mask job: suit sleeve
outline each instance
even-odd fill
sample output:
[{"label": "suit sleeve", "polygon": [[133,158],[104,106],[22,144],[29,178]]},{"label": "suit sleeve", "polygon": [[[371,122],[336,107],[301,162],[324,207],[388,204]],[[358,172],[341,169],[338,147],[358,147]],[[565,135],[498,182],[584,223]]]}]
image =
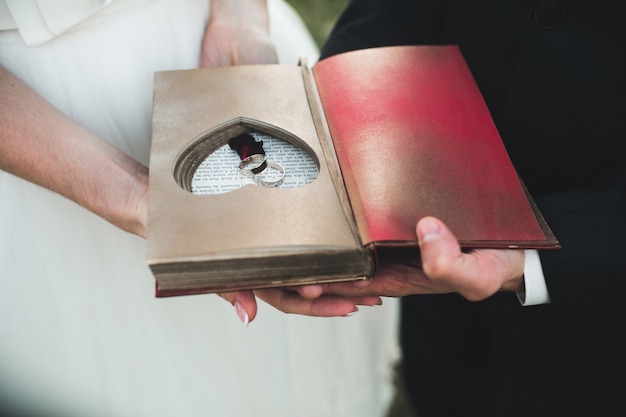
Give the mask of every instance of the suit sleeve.
[{"label": "suit sleeve", "polygon": [[546,280],[552,301],[556,304],[574,303],[579,306],[586,305],[609,309],[612,304],[623,304],[626,296],[626,199],[626,159],[622,162],[608,171],[594,186],[579,190],[555,194],[537,199],[537,204],[560,242],[563,248],[557,251],[544,251],[540,254]]}]

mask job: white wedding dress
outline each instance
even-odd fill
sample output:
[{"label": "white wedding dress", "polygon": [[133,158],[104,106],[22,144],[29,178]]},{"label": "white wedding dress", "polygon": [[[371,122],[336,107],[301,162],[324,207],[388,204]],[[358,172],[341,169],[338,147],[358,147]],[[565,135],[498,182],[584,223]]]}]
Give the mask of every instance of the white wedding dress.
[{"label": "white wedding dress", "polygon": [[[398,302],[387,298],[383,306],[363,308],[352,317],[327,319],[285,315],[262,303],[257,319],[247,328],[239,320],[232,306],[213,294],[162,299],[154,298],[154,279],[145,263],[145,241],[120,230],[70,201],[0,170],[0,411],[30,416],[97,417],[198,417],[299,417],[384,417],[393,395],[393,365],[398,358],[397,335]],[[0,31],[0,63],[68,115],[143,163],[148,164],[153,72],[158,70],[196,68],[208,9],[207,0],[115,0],[81,22],[67,27],[53,24],[55,16],[43,14],[24,21],[24,10],[14,10],[13,20],[28,39],[29,23],[42,20],[60,33],[36,46],[26,46],[19,30],[11,30],[9,7],[54,3],[53,14],[61,13],[60,4],[80,1],[0,0],[0,22],[6,30]],[[272,33],[278,46],[280,62],[294,64],[301,55],[314,60],[318,52],[296,13],[281,0],[270,1]]]}]

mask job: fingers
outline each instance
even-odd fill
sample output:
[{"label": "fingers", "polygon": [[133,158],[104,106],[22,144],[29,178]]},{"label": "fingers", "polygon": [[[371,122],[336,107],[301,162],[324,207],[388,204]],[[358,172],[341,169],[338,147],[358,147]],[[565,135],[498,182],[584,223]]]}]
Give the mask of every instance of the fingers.
[{"label": "fingers", "polygon": [[418,222],[416,229],[422,260],[422,266],[426,275],[432,278],[447,276],[450,272],[456,268],[458,263],[462,263],[463,259],[460,247],[455,237],[449,229],[440,221],[432,217],[425,217]]},{"label": "fingers", "polygon": [[412,265],[392,263],[379,265],[376,276],[370,280],[319,285],[311,285],[281,289],[258,290],[254,292],[238,292],[219,294],[234,306],[239,317],[246,324],[253,320],[258,312],[255,295],[282,312],[321,317],[346,316],[356,313],[359,305],[372,306],[382,304],[380,296],[400,297],[412,294],[439,294],[457,292],[469,300],[475,301],[484,299],[509,285],[512,289],[519,285],[523,274],[524,258],[523,251],[505,250],[477,250],[467,253],[463,252],[454,234],[438,219],[431,217],[425,217],[418,222],[416,229],[421,255],[421,268]]},{"label": "fingers", "polygon": [[416,228],[422,259],[422,266],[425,274],[433,283],[434,288],[440,286],[459,293],[469,299],[481,299],[486,297],[476,291],[481,285],[479,281],[480,277],[480,270],[474,264],[474,256],[470,254],[463,254],[455,237],[449,229],[439,220],[431,217],[425,217],[419,221]]},{"label": "fingers", "polygon": [[[353,281],[315,285],[309,285],[292,288],[303,298],[312,300],[324,296],[332,296],[346,298],[350,298],[355,300],[367,302],[375,299],[373,298],[385,294],[381,294],[376,286],[370,287],[370,280]],[[367,285],[362,283],[367,281]]]},{"label": "fingers", "polygon": [[[370,280],[357,280],[359,281],[350,282],[327,284],[308,285],[293,287],[293,289],[299,293],[303,298],[310,299],[320,298],[319,297],[324,294],[329,295],[356,295],[360,296],[367,295],[375,295],[373,294],[367,294],[364,290],[357,294],[354,289],[366,289],[370,284]],[[342,288],[351,290],[353,294],[347,293],[342,293],[340,288]],[[337,291],[336,293],[331,291],[334,287]]]},{"label": "fingers", "polygon": [[238,292],[233,292],[219,293],[218,295],[234,306],[236,313],[241,321],[247,326],[256,317],[257,311],[257,304],[255,294],[251,291],[240,291]]},{"label": "fingers", "polygon": [[306,299],[315,299],[321,296],[323,292],[324,288],[322,285],[304,285],[306,286],[295,287],[294,290],[298,292],[300,296]]},{"label": "fingers", "polygon": [[358,311],[358,305],[374,306],[382,304],[382,300],[377,296],[350,297],[330,296],[323,295],[316,298],[306,298],[300,295],[301,288],[297,291],[280,289],[271,289],[267,290],[258,290],[254,292],[259,298],[281,311],[285,313],[297,314],[320,317],[325,317],[348,316],[353,314]]},{"label": "fingers", "polygon": [[416,228],[422,259],[422,266],[425,274],[431,280],[434,290],[446,289],[450,292],[457,292],[469,300],[474,301],[485,299],[501,289],[504,283],[517,275],[521,258],[523,265],[523,256],[516,251],[498,250],[477,250],[463,254],[456,238],[450,230],[439,220],[431,217],[426,217],[419,221]]},{"label": "fingers", "polygon": [[288,289],[272,289],[252,291],[226,292],[217,294],[234,306],[237,315],[246,327],[256,316],[258,307],[257,305],[256,296],[282,312],[320,317],[326,317],[349,316],[358,311],[358,306],[374,306],[383,304],[381,298],[377,296],[361,296],[347,297],[322,295],[324,287],[320,285],[311,285]]}]

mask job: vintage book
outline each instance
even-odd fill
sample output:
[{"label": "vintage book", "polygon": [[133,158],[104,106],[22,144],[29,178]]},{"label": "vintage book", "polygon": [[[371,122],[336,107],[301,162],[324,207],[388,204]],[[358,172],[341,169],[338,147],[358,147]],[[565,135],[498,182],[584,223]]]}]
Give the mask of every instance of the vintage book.
[{"label": "vintage book", "polygon": [[[436,216],[450,226],[464,248],[558,248],[558,243],[521,184],[482,97],[457,46],[402,46],[359,50],[335,56],[312,65],[259,65],[159,72],[155,75],[152,141],[149,188],[148,263],[157,281],[157,296],[164,296],[354,280],[372,277],[380,255],[406,254],[416,260],[420,257],[415,234],[416,221],[426,215]],[[271,139],[300,150],[294,164],[274,163],[270,152],[237,149],[232,139],[252,134],[260,148]],[[302,153],[312,162],[316,176],[298,185],[288,185],[290,176],[301,175]],[[207,179],[214,178],[218,193],[194,193],[194,178],[203,168]],[[234,188],[220,189],[227,181],[235,181]]]}]

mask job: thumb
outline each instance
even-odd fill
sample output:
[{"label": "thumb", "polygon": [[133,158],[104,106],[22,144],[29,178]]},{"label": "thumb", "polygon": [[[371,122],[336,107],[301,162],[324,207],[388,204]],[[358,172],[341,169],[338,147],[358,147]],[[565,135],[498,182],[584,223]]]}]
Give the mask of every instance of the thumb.
[{"label": "thumb", "polygon": [[444,223],[433,217],[424,217],[417,223],[416,230],[420,247],[423,269],[427,276],[434,279],[441,278],[448,276],[452,273],[456,272],[459,263],[463,262],[461,249],[456,238]]}]

